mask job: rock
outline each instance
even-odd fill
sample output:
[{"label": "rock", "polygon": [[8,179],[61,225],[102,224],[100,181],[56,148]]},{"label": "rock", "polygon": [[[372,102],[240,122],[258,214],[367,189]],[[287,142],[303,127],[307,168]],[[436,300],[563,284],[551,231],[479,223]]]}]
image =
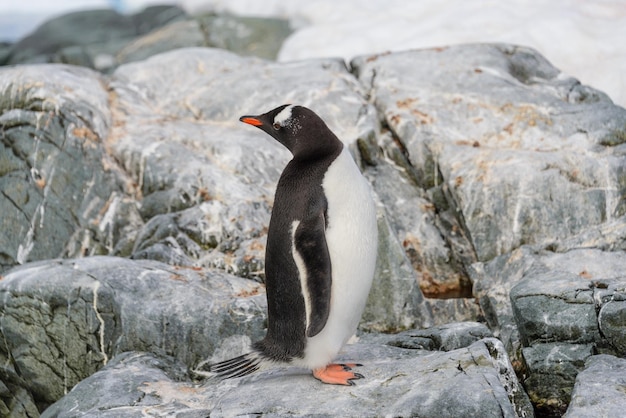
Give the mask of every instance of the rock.
[{"label": "rock", "polygon": [[56,17],[40,25],[34,32],[12,45],[0,46],[0,65],[55,62],[83,66],[109,73],[121,64],[142,60],[159,53],[185,47],[215,47],[229,50],[244,55],[252,55],[268,59],[275,59],[283,42],[291,32],[289,22],[283,19],[206,14],[192,17],[176,6],[163,5],[150,7],[131,15],[122,15],[113,10],[97,10],[79,11]]},{"label": "rock", "polygon": [[[143,415],[141,409],[132,407],[141,404],[143,408],[152,408],[166,412],[178,417],[183,416],[188,417],[184,408],[178,403],[170,399],[171,405],[167,408],[163,408],[157,393],[150,391],[153,386],[164,388],[169,384],[174,385],[178,382],[189,379],[183,364],[170,357],[156,356],[148,353],[136,352],[125,352],[114,357],[105,368],[93,374],[81,382],[67,395],[58,402],[49,407],[41,414],[42,418],[48,417],[53,418],[88,416],[92,414],[102,417],[113,417],[117,416],[134,417]],[[181,390],[184,385],[180,384]]]},{"label": "rock", "polygon": [[401,332],[389,337],[388,344],[397,347],[414,349],[419,348],[430,350],[449,351],[469,346],[473,343],[482,339],[492,337],[492,333],[484,324],[472,322],[463,322],[459,323],[447,323],[449,324],[423,329],[419,329]]},{"label": "rock", "polygon": [[153,261],[136,261],[112,257],[90,257],[81,259],[38,262],[10,270],[0,282],[0,330],[4,343],[0,348],[4,375],[15,376],[4,383],[27,390],[40,408],[55,402],[80,381],[96,372],[117,354],[127,351],[148,351],[173,357],[191,367],[208,357],[226,337],[243,336],[257,340],[263,336],[266,302],[263,287],[257,283],[215,271],[178,268]]},{"label": "rock", "polygon": [[600,280],[593,282],[595,299],[600,302],[595,305],[600,306],[598,314],[598,321],[599,331],[603,338],[600,347],[610,353],[614,353],[621,357],[626,356],[626,284],[623,279],[618,278],[616,279]]},{"label": "rock", "polygon": [[289,21],[277,18],[246,17],[224,14],[222,15],[202,15],[197,18],[206,36],[207,46],[225,49],[241,55],[251,55],[266,59],[275,60],[284,41],[292,32]]},{"label": "rock", "polygon": [[588,280],[575,274],[551,270],[546,274],[531,273],[511,290],[510,295],[514,318],[521,336],[523,346],[530,346],[538,342],[567,341],[573,343],[589,343],[600,339],[592,288],[590,288]]},{"label": "rock", "polygon": [[116,66],[130,62],[139,61],[160,53],[180,48],[206,46],[205,41],[205,37],[200,22],[194,19],[188,19],[174,22],[148,33],[129,42],[114,54],[113,61]]},{"label": "rock", "polygon": [[573,386],[577,375],[584,368],[585,360],[593,355],[594,348],[592,344],[537,343],[530,347],[522,348],[522,355],[524,363],[526,378],[522,381],[527,393],[537,412],[550,416],[561,415],[565,412],[570,401]]},{"label": "rock", "polygon": [[396,332],[415,327],[427,327],[433,325],[433,317],[428,304],[420,290],[417,279],[404,251],[390,227],[385,216],[379,210],[378,225],[379,255],[377,261],[374,279],[362,318],[360,328],[371,332]]},{"label": "rock", "polygon": [[112,10],[91,10],[74,12],[53,18],[39,26],[34,32],[14,44],[7,60],[8,65],[31,63],[58,62],[85,66],[98,69],[106,69],[112,64],[111,57],[126,44],[137,36],[170,22],[180,19],[185,15],[181,8],[173,6],[153,6],[131,16],[122,15]]},{"label": "rock", "polygon": [[[624,336],[624,283],[621,272],[626,266],[626,255],[622,252],[607,252],[595,249],[579,249],[560,253],[523,247],[507,255],[499,257],[488,263],[474,265],[475,291],[486,315],[496,334],[504,341],[518,371],[526,376],[523,383],[537,409],[544,414],[561,414],[566,410],[577,373],[583,369],[584,361],[597,351],[621,356]],[[603,322],[603,310],[607,316]]]},{"label": "rock", "polygon": [[[613,105],[605,95],[564,76],[533,50],[505,45],[468,45],[358,58],[350,71],[341,60],[327,59],[280,64],[208,48],[178,49],[119,66],[108,78],[82,68],[55,65],[21,66],[2,70],[0,180],[2,269],[37,259],[103,254],[128,256],[34,262],[6,272],[0,284],[0,345],[2,412],[41,410],[76,386],[49,414],[109,414],[145,414],[194,416],[292,412],[337,414],[337,410],[358,415],[479,415],[532,416],[532,409],[514,374],[519,371],[541,414],[563,413],[576,375],[593,352],[624,356],[624,243],[626,239],[625,110]],[[275,183],[290,154],[271,139],[236,120],[241,114],[262,112],[288,101],[314,108],[348,147],[378,195],[380,238],[377,279],[363,319],[361,331],[407,331],[398,335],[360,334],[360,342],[347,348],[344,359],[363,361],[366,379],[354,388],[327,388],[296,369],[242,382],[193,384],[184,369],[241,353],[264,333],[263,254]],[[178,26],[194,39],[202,29],[181,19],[143,39],[155,46]],[[78,63],[91,57],[89,50],[67,45],[62,54]],[[497,340],[486,338],[490,331],[478,324],[448,324],[484,318]],[[315,396],[314,410],[294,402]],[[120,387],[129,396],[97,395]],[[449,349],[445,354],[396,346]],[[420,286],[431,296],[456,297],[444,300],[424,299]],[[260,400],[258,383],[272,389]],[[441,325],[424,332],[410,328]]]},{"label": "rock", "polygon": [[443,325],[452,322],[477,322],[486,323],[482,310],[478,302],[472,298],[450,298],[446,299],[426,299],[432,313],[433,321],[434,325]]},{"label": "rock", "polygon": [[104,142],[109,133],[111,114],[108,105],[109,97],[103,86],[103,79],[96,73],[87,69],[61,65],[49,65],[44,68],[38,65],[0,68],[0,123],[3,138],[0,144],[0,246],[0,272],[14,265],[34,260],[48,259],[65,255],[74,256],[100,253],[115,245],[109,238],[118,240],[120,231],[133,221],[132,217],[116,218],[116,209],[125,208],[127,213],[132,212],[127,197],[133,192],[127,183],[128,179],[111,156],[105,151]]},{"label": "rock", "polygon": [[623,173],[626,162],[622,149],[626,138],[626,110],[613,104],[605,94],[582,85],[576,80],[562,74],[535,51],[524,47],[479,44],[447,47],[357,58],[352,63],[359,80],[369,88],[371,97],[394,137],[393,146],[400,148],[404,161],[397,160],[422,188],[429,190],[442,186],[447,205],[452,208],[462,230],[470,241],[477,260],[486,261],[526,244],[543,244],[573,236],[592,226],[598,226],[625,213],[626,203],[621,197],[626,192]]},{"label": "rock", "polygon": [[112,10],[96,10],[80,11],[67,14],[48,20],[41,25],[31,34],[14,44],[8,64],[12,65],[17,64],[51,62],[55,61],[55,54],[63,48],[74,45],[85,45],[114,40],[127,39],[136,36],[136,28],[131,18],[120,14]]},{"label": "rock", "polygon": [[585,364],[585,369],[577,375],[570,404],[563,418],[587,418],[621,416],[626,408],[626,395],[624,389],[626,383],[624,377],[626,373],[626,360],[608,355],[596,355],[588,358]]},{"label": "rock", "polygon": [[134,40],[119,51],[115,58],[117,65],[141,60],[160,53],[186,47],[211,47],[225,49],[241,55],[250,55],[274,61],[283,42],[291,32],[288,21],[281,19],[224,15],[204,14],[188,20],[178,21],[168,24]]},{"label": "rock", "polygon": [[0,41],[0,65],[6,65],[6,63],[10,55],[12,48],[12,43],[3,41]]},{"label": "rock", "polygon": [[[144,354],[128,353],[80,384],[64,398],[44,412],[42,417],[67,417],[69,408],[73,417],[88,416],[102,410],[111,416],[124,412],[124,416],[138,416],[148,408],[152,414],[175,416],[204,416],[283,415],[306,416],[310,415],[407,416],[433,417],[470,415],[475,416],[533,416],[532,408],[520,388],[501,344],[496,339],[485,339],[463,348],[444,353],[429,353],[422,350],[403,349],[375,343],[360,343],[348,346],[343,358],[350,359],[358,358],[364,365],[358,369],[366,376],[354,386],[344,388],[321,384],[306,371],[291,369],[220,382],[209,381],[201,386],[195,386],[187,381],[179,381],[162,365],[166,362]],[[118,401],[122,397],[132,398],[133,403]],[[115,386],[118,381],[126,382],[124,387]],[[111,396],[118,391],[123,391],[120,397]]]},{"label": "rock", "polygon": [[448,242],[440,231],[434,206],[406,173],[401,168],[389,161],[383,159],[365,172],[384,205],[385,212],[390,220],[394,235],[398,238],[411,263],[413,270],[417,272],[417,279],[423,293],[428,297],[442,297],[461,294],[470,285],[462,264],[454,255]]},{"label": "rock", "polygon": [[[113,112],[118,121],[109,140],[109,149],[141,188],[142,196],[140,211],[146,223],[138,235],[133,254],[136,258],[154,257],[161,260],[180,260],[187,265],[216,266],[246,277],[259,277],[263,267],[264,243],[276,181],[291,155],[281,145],[237,121],[242,113],[261,113],[272,103],[294,102],[303,103],[315,109],[358,156],[357,140],[371,136],[371,126],[360,120],[374,117],[358,90],[357,83],[340,61],[331,60],[283,65],[252,58],[244,58],[216,49],[197,48],[172,51],[141,62],[122,66],[113,74],[111,85],[114,93]],[[223,95],[223,83],[240,87]],[[159,81],[151,75],[160,74]]]},{"label": "rock", "polygon": [[140,11],[129,16],[135,26],[137,34],[146,34],[156,29],[174,22],[186,19],[187,15],[183,9],[174,5],[165,4],[161,5],[157,5],[149,6]]}]

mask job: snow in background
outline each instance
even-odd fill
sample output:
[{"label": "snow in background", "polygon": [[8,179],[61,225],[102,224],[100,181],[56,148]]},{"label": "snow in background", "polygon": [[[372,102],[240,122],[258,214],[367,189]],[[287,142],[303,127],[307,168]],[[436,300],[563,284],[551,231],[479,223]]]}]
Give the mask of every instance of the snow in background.
[{"label": "snow in background", "polygon": [[[348,60],[357,55],[474,42],[504,42],[529,46],[538,50],[559,69],[609,94],[616,103],[626,107],[626,0],[346,0],[179,0],[165,3],[177,4],[191,13],[206,11],[221,11],[240,15],[274,16],[292,19],[297,30],[284,44],[279,56],[280,61],[296,60],[317,57],[342,57]],[[121,11],[135,11],[147,5],[163,2],[140,0],[23,0],[0,0],[0,37],[6,37],[4,27],[9,19],[6,11],[55,15],[79,8],[92,8],[112,6]]]}]

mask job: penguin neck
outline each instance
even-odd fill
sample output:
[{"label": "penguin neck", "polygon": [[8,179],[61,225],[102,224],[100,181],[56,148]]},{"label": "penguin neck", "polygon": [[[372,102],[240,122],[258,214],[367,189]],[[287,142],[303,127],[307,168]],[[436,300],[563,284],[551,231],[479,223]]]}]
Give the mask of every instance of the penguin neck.
[{"label": "penguin neck", "polygon": [[340,154],[344,146],[342,142],[330,131],[330,135],[318,135],[313,144],[309,141],[296,142],[296,145],[292,152],[294,161],[304,162],[322,160],[329,158],[333,160]]}]

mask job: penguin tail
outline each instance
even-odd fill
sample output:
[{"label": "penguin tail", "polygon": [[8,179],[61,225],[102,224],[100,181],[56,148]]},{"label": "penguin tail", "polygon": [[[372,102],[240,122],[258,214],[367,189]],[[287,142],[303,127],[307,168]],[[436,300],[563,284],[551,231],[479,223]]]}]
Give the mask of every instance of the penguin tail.
[{"label": "penguin tail", "polygon": [[249,375],[261,369],[262,364],[262,360],[257,353],[251,352],[225,361],[214,363],[209,363],[205,361],[199,364],[193,372],[196,375],[201,377],[221,380],[241,377]]}]

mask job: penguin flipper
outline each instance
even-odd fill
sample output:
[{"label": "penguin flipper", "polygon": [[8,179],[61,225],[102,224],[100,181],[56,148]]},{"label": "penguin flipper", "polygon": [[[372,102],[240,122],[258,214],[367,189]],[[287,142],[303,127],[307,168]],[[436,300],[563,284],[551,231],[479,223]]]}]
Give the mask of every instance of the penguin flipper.
[{"label": "penguin flipper", "polygon": [[312,337],[318,334],[325,326],[330,312],[331,290],[332,280],[331,261],[325,235],[326,225],[324,214],[322,211],[318,216],[302,221],[295,232],[294,237],[294,246],[304,265],[304,272],[303,294],[308,300],[309,311],[307,321],[306,337]]}]

